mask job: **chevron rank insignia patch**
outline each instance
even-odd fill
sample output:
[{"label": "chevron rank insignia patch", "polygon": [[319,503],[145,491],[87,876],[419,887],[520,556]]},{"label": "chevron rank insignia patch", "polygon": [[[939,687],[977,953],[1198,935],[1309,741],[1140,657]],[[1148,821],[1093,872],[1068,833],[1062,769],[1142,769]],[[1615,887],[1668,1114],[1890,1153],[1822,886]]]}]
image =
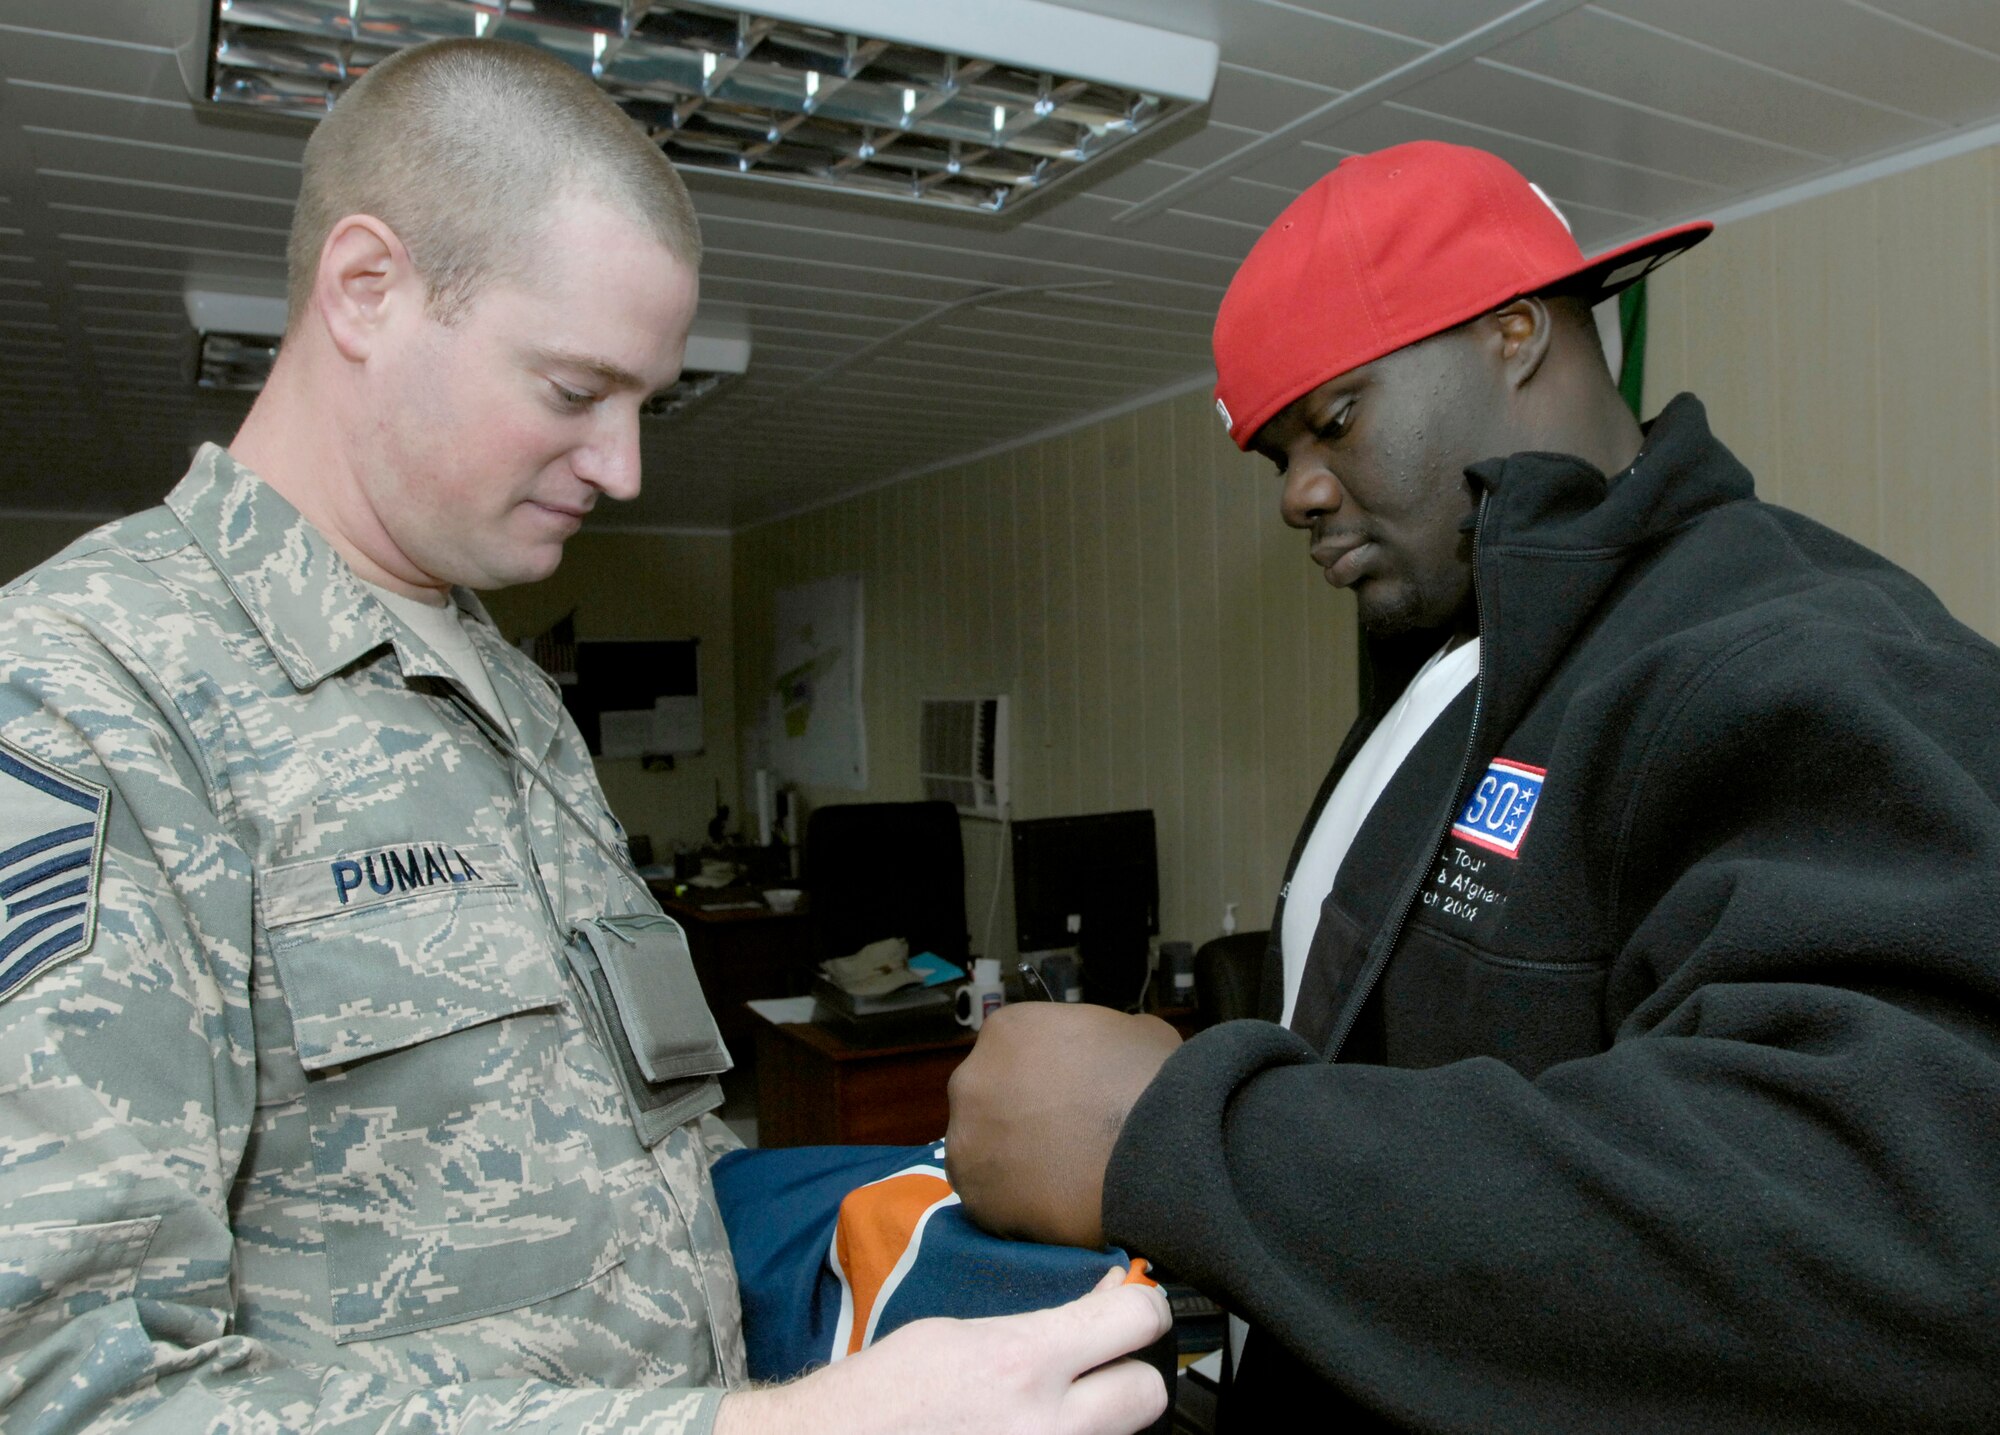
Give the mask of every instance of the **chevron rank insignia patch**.
[{"label": "chevron rank insignia patch", "polygon": [[10,996],[39,972],[88,948],[93,940],[108,802],[108,790],[53,770],[10,744],[0,740],[0,904],[0,1001]]}]

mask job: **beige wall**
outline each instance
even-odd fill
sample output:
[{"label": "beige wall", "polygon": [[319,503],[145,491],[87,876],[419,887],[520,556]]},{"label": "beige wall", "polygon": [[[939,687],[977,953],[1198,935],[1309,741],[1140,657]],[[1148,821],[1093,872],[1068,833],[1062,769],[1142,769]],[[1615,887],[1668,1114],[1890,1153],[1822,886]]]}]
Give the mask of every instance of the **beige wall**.
[{"label": "beige wall", "polygon": [[[1242,928],[1264,927],[1296,828],[1354,710],[1355,634],[1350,596],[1327,589],[1298,535],[1279,522],[1275,474],[1230,447],[1203,392],[736,536],[736,622],[740,660],[738,711],[757,712],[769,687],[773,594],[779,588],[846,571],[863,574],[869,791],[809,791],[808,801],[907,800],[921,796],[915,768],[919,699],[1004,693],[1011,697],[1014,814],[1023,818],[1151,806],[1158,820],[1164,937],[1202,941],[1218,932],[1224,902],[1239,902]],[[968,915],[979,952],[1000,844],[996,823],[965,821]],[[1011,887],[1002,885],[993,951],[1012,953]]]},{"label": "beige wall", "polygon": [[1651,279],[1647,412],[1683,388],[1702,396],[1718,434],[1753,469],[1762,496],[1808,513],[1907,566],[1934,588],[1957,617],[1991,639],[2000,636],[2000,269],[2000,147],[1938,162],[1728,225],[1700,247]]},{"label": "beige wall", "polygon": [[21,517],[0,515],[0,583],[8,582],[58,552],[74,539],[98,526],[96,521]]},{"label": "beige wall", "polygon": [[629,833],[650,835],[661,858],[677,842],[688,846],[702,841],[720,781],[724,800],[740,813],[736,797],[736,736],[730,539],[726,536],[583,533],[568,542],[562,567],[545,582],[486,595],[485,602],[510,640],[541,631],[574,608],[579,639],[699,639],[706,750],[701,756],[681,757],[672,772],[645,771],[637,759],[601,760],[596,765],[611,806]]}]

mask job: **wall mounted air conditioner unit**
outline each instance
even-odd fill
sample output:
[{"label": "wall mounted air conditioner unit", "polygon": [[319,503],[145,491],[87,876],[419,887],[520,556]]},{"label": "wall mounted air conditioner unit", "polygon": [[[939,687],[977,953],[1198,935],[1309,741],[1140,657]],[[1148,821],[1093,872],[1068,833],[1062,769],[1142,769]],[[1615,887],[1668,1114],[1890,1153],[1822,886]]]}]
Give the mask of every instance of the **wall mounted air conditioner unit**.
[{"label": "wall mounted air conditioner unit", "polygon": [[997,819],[1004,817],[1010,800],[1009,786],[1008,699],[1004,696],[922,700],[920,730],[920,775],[926,799],[951,801],[962,814]]}]

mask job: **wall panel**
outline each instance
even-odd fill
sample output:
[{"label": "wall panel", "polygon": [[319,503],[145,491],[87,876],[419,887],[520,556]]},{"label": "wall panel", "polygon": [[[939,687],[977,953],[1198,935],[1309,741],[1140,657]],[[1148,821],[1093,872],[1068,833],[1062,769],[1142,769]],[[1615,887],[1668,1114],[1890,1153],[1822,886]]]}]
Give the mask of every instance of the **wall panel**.
[{"label": "wall panel", "polygon": [[[1238,902],[1244,928],[1265,925],[1294,832],[1355,707],[1355,642],[1350,598],[1325,589],[1301,538],[1277,519],[1275,475],[1229,446],[1202,394],[1150,406],[1086,428],[736,535],[735,562],[739,713],[760,711],[770,681],[772,593],[848,567],[864,578],[869,790],[809,790],[808,803],[916,797],[916,714],[920,697],[1005,692],[1012,701],[1016,817],[1152,807],[1159,829],[1164,936],[1202,941],[1218,932],[1224,902]],[[1014,951],[1010,883],[997,824],[965,821],[968,914],[976,948],[1001,953]]]},{"label": "wall panel", "polygon": [[1903,172],[1726,226],[1704,245],[1654,275],[1646,392],[1649,413],[1676,391],[1691,389],[1707,402],[1717,434],[1753,469],[1761,495],[1806,513],[1903,563],[1934,589],[1956,616],[1990,639],[2000,635],[2000,249],[2000,149],[1988,148]]}]

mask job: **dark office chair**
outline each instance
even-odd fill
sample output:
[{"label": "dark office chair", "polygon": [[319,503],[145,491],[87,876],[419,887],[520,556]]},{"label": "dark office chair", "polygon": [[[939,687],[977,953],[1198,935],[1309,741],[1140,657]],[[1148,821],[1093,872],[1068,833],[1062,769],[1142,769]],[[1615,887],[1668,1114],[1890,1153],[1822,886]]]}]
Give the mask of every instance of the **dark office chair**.
[{"label": "dark office chair", "polygon": [[847,956],[876,939],[906,937],[912,955],[928,950],[964,967],[968,963],[969,945],[959,813],[949,801],[836,805],[815,809],[807,820],[803,882],[810,895],[817,958]]},{"label": "dark office chair", "polygon": [[1194,961],[1197,1019],[1203,1028],[1220,1022],[1263,1015],[1262,997],[1269,932],[1262,930],[1235,933],[1210,940],[1197,950]]}]

